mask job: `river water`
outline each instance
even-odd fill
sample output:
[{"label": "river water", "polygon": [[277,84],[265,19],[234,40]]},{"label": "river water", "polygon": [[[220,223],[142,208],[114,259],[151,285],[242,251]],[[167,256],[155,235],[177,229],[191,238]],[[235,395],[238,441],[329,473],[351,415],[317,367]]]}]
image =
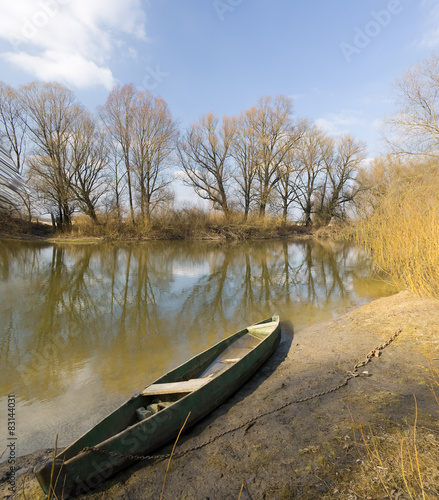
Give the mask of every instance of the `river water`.
[{"label": "river water", "polygon": [[53,446],[57,434],[59,447],[67,445],[130,396],[140,391],[154,379],[230,334],[276,313],[280,315],[284,335],[343,313],[359,305],[396,291],[375,276],[372,261],[364,251],[352,245],[307,240],[293,241],[256,241],[240,243],[216,242],[155,242],[128,244],[42,244],[0,240],[0,422],[0,453],[6,447],[8,395],[16,395],[16,446],[18,456]]}]

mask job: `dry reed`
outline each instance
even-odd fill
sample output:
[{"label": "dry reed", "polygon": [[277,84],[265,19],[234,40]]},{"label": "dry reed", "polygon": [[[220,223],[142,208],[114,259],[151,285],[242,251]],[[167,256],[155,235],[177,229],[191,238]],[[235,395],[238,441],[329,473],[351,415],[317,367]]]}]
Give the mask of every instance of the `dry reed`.
[{"label": "dry reed", "polygon": [[164,478],[161,494],[160,499],[161,500],[163,499],[165,488],[167,476],[169,471],[173,455],[177,444],[181,434],[190,416],[191,412],[189,412],[180,430],[174,443],[168,463]]},{"label": "dry reed", "polygon": [[[389,499],[401,498],[420,499],[424,500],[437,498],[438,473],[437,466],[439,455],[437,431],[420,426],[418,422],[418,403],[414,394],[414,403],[415,411],[413,424],[411,428],[399,430],[395,433],[387,433],[383,435],[375,435],[373,429],[369,427],[367,435],[360,424],[358,428],[367,458],[362,465],[361,480],[356,481],[356,495],[361,495],[365,493],[368,498],[375,498],[380,489]],[[439,387],[439,370],[431,363],[430,388],[436,401],[439,405],[436,391]],[[354,437],[359,455],[363,455],[360,444],[356,441],[355,423],[354,426]]]},{"label": "dry reed", "polygon": [[359,224],[356,234],[357,241],[368,248],[377,264],[400,289],[408,289],[418,294],[439,299],[439,166],[428,166],[420,169],[416,172],[399,179],[381,198],[374,213]]}]

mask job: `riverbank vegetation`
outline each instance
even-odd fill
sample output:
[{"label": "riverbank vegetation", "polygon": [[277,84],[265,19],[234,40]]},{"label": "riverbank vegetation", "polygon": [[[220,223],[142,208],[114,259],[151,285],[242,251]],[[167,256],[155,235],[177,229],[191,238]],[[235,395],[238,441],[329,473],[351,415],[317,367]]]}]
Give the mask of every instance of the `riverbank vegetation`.
[{"label": "riverbank vegetation", "polygon": [[68,232],[56,232],[56,237],[69,239],[74,238],[94,237],[109,240],[152,240],[217,239],[238,240],[287,238],[293,236],[305,236],[311,234],[310,230],[304,226],[292,223],[273,216],[260,217],[256,215],[251,215],[244,219],[241,212],[229,213],[227,218],[220,213],[194,208],[183,209],[177,210],[171,210],[165,213],[151,217],[149,221],[134,225],[111,217],[103,218],[97,224],[84,217],[76,220]]},{"label": "riverbank vegetation", "polygon": [[[439,127],[436,120],[439,103],[439,55],[434,53],[431,57],[413,66],[395,83],[397,111],[386,120],[387,141],[392,154],[375,159],[368,171],[363,171],[361,181],[367,194],[357,200],[358,219],[353,228],[353,234],[357,242],[369,249],[377,265],[401,289],[407,289],[421,295],[439,299]],[[367,480],[363,490],[371,495],[370,477],[377,483],[374,489],[384,491],[387,498],[399,497],[399,491],[408,498],[436,498],[437,488],[437,440],[434,432],[420,433],[417,424],[418,410],[415,397],[415,420],[412,428],[396,435],[382,434],[375,428],[357,429],[365,448],[364,470],[362,476]],[[430,386],[433,398],[437,403],[438,371],[431,361]]]},{"label": "riverbank vegetation", "polygon": [[439,298],[439,167],[433,162],[410,162],[404,163],[388,161],[384,164],[380,162],[376,163],[371,171],[372,179],[383,173],[388,185],[383,187],[376,201],[376,207],[369,217],[364,217],[355,228],[355,235],[358,242],[370,250],[376,263],[392,280],[401,289],[408,289],[416,293]]},{"label": "riverbank vegetation", "polygon": [[423,295],[439,298],[439,126],[436,119],[439,105],[439,54],[434,54],[427,59],[413,66],[396,83],[396,93],[397,111],[387,119],[387,141],[392,151],[391,155],[376,159],[369,170],[362,172],[362,183],[368,195],[358,199],[359,217],[354,232],[358,242],[370,250],[378,266],[402,289],[407,289]]}]

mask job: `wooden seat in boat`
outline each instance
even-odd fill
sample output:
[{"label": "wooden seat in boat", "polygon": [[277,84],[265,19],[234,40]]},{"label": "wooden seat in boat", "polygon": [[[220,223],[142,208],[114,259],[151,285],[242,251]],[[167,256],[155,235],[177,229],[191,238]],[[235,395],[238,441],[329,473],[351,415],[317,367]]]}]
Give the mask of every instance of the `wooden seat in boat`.
[{"label": "wooden seat in boat", "polygon": [[142,395],[148,396],[151,395],[155,395],[177,393],[189,393],[194,391],[200,388],[211,380],[209,376],[204,378],[190,379],[191,380],[177,382],[156,384],[153,384],[147,387],[142,391]]}]

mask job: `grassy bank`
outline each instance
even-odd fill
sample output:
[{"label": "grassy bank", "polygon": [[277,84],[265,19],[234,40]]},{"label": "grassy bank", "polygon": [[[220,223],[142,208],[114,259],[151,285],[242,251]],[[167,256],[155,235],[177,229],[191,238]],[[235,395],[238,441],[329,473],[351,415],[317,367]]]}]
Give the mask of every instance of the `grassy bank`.
[{"label": "grassy bank", "polygon": [[[166,215],[153,217],[150,222],[138,221],[134,224],[111,217],[101,217],[96,224],[86,217],[75,218],[71,227],[67,230],[54,230],[49,226],[44,226],[45,235],[63,239],[75,239],[98,238],[109,240],[173,240],[196,239],[221,239],[238,240],[286,238],[294,236],[311,234],[309,230],[303,226],[290,222],[284,222],[280,218],[269,216],[262,218],[252,215],[245,219],[241,213],[230,214],[227,218],[218,213],[211,213],[197,209],[182,209],[167,213]],[[32,224],[16,219],[4,217],[0,224],[0,233],[17,237],[19,234],[41,236],[41,225]]]},{"label": "grassy bank", "polygon": [[111,239],[169,240],[182,239],[232,239],[236,240],[255,239],[268,239],[286,237],[298,234],[307,234],[306,229],[290,222],[284,223],[281,219],[273,217],[266,217],[262,219],[256,216],[250,216],[246,219],[239,213],[230,214],[227,218],[219,213],[211,213],[197,209],[182,209],[177,211],[172,211],[162,216],[156,216],[148,222],[139,221],[133,224],[108,218],[102,220],[97,224],[93,224],[87,219],[80,219],[73,226],[72,233],[83,236],[96,236]]},{"label": "grassy bank", "polygon": [[36,222],[30,222],[21,218],[7,214],[0,213],[0,237],[14,238],[19,239],[31,239],[40,238],[42,239],[51,237],[54,233],[54,229],[49,225]]}]

